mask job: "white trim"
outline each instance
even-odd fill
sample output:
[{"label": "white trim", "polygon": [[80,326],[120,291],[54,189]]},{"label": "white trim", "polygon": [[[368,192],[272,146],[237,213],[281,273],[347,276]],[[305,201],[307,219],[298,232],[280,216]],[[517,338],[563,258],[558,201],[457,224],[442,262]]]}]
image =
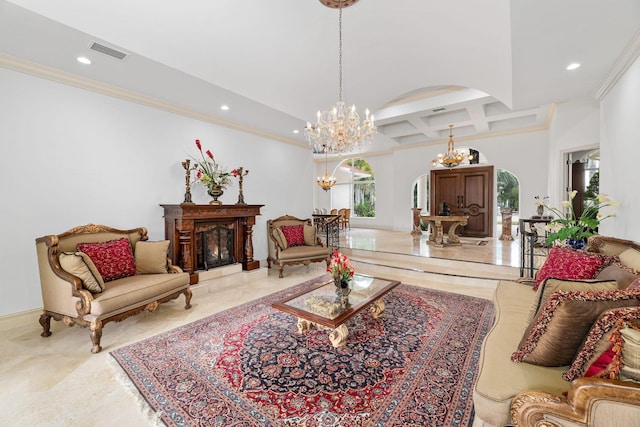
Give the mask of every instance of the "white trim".
[{"label": "white trim", "polygon": [[593,95],[597,100],[600,100],[606,96],[612,88],[616,85],[619,80],[640,55],[640,30],[634,36],[630,42],[621,53],[608,75],[598,88]]},{"label": "white trim", "polygon": [[308,148],[308,145],[299,141],[219,118],[152,97],[70,73],[54,68],[35,63],[4,53],[0,52],[0,67],[28,74],[78,88],[113,97],[175,114],[225,127],[304,148]]}]

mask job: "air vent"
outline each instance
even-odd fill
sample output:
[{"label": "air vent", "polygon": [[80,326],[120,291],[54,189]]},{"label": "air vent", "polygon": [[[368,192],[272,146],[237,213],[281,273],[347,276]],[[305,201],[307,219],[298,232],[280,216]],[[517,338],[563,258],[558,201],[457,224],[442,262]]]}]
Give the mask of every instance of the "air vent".
[{"label": "air vent", "polygon": [[103,45],[96,42],[94,42],[90,45],[90,49],[91,49],[104,54],[120,60],[124,60],[128,56],[127,54],[114,49]]},{"label": "air vent", "polygon": [[442,107],[434,109],[431,111],[435,113],[440,112],[445,110],[445,107]]}]

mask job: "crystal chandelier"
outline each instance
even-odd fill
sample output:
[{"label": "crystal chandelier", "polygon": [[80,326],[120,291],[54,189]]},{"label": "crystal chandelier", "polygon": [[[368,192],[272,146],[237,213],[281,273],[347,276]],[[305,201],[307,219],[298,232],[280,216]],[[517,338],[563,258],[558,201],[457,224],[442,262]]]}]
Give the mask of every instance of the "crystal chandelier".
[{"label": "crystal chandelier", "polygon": [[328,161],[327,157],[328,153],[325,149],[325,173],[323,177],[317,177],[317,184],[325,191],[329,191],[331,187],[333,187],[336,183],[336,178],[333,176],[329,176],[328,171]]},{"label": "crystal chandelier", "polygon": [[472,155],[466,155],[464,150],[455,150],[452,132],[453,125],[451,123],[449,126],[450,130],[449,141],[448,140],[447,152],[438,154],[437,158],[431,161],[432,166],[442,165],[442,166],[450,168],[454,167],[459,166],[461,162],[465,159],[471,159]]},{"label": "crystal chandelier", "polygon": [[326,0],[320,0],[325,6],[339,9],[339,82],[338,101],[330,110],[317,113],[317,122],[313,125],[307,121],[305,133],[307,139],[313,147],[313,151],[317,153],[322,151],[334,153],[348,153],[370,141],[375,133],[374,118],[367,109],[365,113],[365,119],[362,123],[354,105],[348,108],[342,99],[342,9],[351,5],[356,1],[342,0],[338,1]]}]

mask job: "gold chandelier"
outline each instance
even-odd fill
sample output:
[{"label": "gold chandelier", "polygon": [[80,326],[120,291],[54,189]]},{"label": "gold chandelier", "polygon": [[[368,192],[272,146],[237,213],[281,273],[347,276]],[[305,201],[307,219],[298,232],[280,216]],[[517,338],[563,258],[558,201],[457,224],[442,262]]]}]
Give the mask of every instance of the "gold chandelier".
[{"label": "gold chandelier", "polygon": [[453,125],[451,123],[449,126],[450,130],[449,141],[448,140],[447,152],[438,154],[437,158],[433,159],[431,163],[433,167],[439,165],[450,168],[455,167],[460,165],[465,158],[470,160],[472,156],[470,155],[466,155],[464,150],[455,150],[452,132]]},{"label": "gold chandelier", "polygon": [[323,177],[317,177],[317,184],[325,191],[329,191],[331,187],[333,187],[337,182],[335,176],[329,176],[328,171],[328,161],[327,157],[328,153],[325,149],[325,173]]},{"label": "gold chandelier", "polygon": [[367,109],[365,113],[365,119],[362,123],[354,105],[348,108],[342,99],[342,9],[351,5],[358,1],[348,0],[319,0],[327,7],[339,9],[339,82],[338,101],[330,110],[322,112],[318,111],[315,126],[308,122],[305,128],[305,134],[307,139],[313,147],[313,151],[317,153],[324,151],[334,153],[346,153],[360,147],[371,140],[376,131],[374,123],[374,118]]}]

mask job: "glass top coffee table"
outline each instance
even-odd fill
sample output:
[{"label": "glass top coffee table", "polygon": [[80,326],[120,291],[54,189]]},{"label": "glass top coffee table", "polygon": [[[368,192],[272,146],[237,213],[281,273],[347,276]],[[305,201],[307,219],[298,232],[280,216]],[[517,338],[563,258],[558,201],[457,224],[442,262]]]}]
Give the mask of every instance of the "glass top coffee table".
[{"label": "glass top coffee table", "polygon": [[307,333],[313,324],[331,329],[329,339],[334,347],[340,347],[345,345],[348,335],[346,322],[365,308],[369,307],[373,317],[378,318],[383,314],[385,307],[382,297],[401,283],[397,281],[356,274],[353,278],[353,282],[347,301],[336,293],[336,288],[332,279],[319,278],[318,284],[308,290],[271,304],[273,308],[293,315],[298,317],[298,331],[303,334]]}]

